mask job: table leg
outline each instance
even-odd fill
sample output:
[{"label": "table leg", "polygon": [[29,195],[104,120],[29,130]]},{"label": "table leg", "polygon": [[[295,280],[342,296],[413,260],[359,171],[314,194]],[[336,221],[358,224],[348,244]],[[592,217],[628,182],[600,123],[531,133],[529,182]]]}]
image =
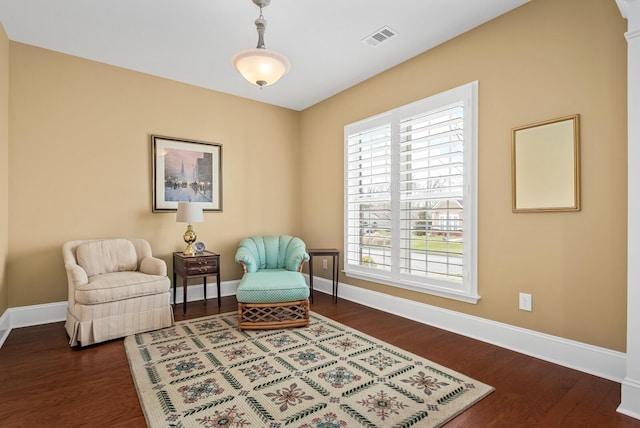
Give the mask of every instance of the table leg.
[{"label": "table leg", "polygon": [[310,298],[312,304],[313,302],[313,289],[314,291],[313,284],[313,256],[311,256],[309,260],[309,273],[310,293]]},{"label": "table leg", "polygon": [[207,277],[204,277],[203,279],[204,295],[204,300],[206,306],[207,296]]},{"label": "table leg", "polygon": [[173,301],[174,307],[176,304],[176,297],[177,291],[176,274],[174,271],[173,276]]},{"label": "table leg", "polygon": [[183,282],[183,314],[186,314],[187,293],[187,281],[186,277],[183,276],[182,278]]},{"label": "table leg", "polygon": [[333,262],[335,273],[333,276],[335,285],[334,298],[335,303],[337,303],[338,299],[338,295],[339,275],[339,256],[335,255],[333,259]]},{"label": "table leg", "polygon": [[220,285],[221,281],[220,279],[220,275],[219,272],[216,276],[217,280],[217,291],[218,309],[220,313],[221,305],[221,296]]}]

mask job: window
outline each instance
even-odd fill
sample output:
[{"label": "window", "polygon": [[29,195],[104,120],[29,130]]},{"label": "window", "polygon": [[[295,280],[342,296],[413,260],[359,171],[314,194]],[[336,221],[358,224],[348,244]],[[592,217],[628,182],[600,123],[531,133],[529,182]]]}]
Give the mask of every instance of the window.
[{"label": "window", "polygon": [[477,134],[477,81],[350,125],[345,126],[345,272],[348,276],[470,302],[477,302],[477,186],[476,146]]}]

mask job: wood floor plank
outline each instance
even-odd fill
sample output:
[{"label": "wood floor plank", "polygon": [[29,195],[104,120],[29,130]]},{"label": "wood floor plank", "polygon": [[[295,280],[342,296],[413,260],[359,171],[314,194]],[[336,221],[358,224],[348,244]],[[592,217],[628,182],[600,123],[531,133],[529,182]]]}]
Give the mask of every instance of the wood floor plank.
[{"label": "wood floor plank", "polygon": [[[334,305],[330,296],[317,292],[311,310],[493,386],[495,391],[447,424],[446,428],[491,427],[619,427],[640,428],[640,421],[615,412],[620,400],[620,384],[556,365],[495,346],[343,300]],[[13,330],[0,350],[0,427],[145,427],[145,421],[131,376],[122,339],[81,349],[70,348],[62,322]],[[192,302],[187,305],[187,314],[183,315],[181,306],[174,311],[176,320],[189,319],[218,313],[217,301],[212,299],[207,302]],[[222,298],[222,312],[237,311],[235,297]]]}]

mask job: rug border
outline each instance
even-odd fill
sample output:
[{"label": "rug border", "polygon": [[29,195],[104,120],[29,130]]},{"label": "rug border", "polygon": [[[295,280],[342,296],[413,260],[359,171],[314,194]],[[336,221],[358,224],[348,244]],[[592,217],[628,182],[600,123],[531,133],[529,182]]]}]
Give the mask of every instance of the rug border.
[{"label": "rug border", "polygon": [[[144,401],[142,399],[142,395],[140,390],[134,373],[129,350],[127,346],[127,341],[131,342],[132,340],[135,344],[135,334],[125,337],[123,343],[128,363],[132,380],[138,397],[138,401],[143,414],[145,419],[146,426],[149,427],[151,426],[150,422],[150,418],[147,413],[147,410],[144,405]],[[175,326],[176,322],[172,326],[164,328],[171,328]],[[151,331],[156,331],[155,329]]]}]

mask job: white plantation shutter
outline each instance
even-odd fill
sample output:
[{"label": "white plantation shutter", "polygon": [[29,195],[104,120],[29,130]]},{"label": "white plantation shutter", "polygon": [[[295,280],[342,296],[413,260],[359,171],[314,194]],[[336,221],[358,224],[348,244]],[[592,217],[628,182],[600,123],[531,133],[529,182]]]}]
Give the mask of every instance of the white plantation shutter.
[{"label": "white plantation shutter", "polygon": [[471,302],[477,301],[476,268],[476,226],[477,222],[476,193],[476,124],[477,84],[475,82],[345,127],[345,274],[354,277]]},{"label": "white plantation shutter", "polygon": [[[373,266],[373,254],[380,250],[384,251],[385,236],[390,232],[391,204],[391,125],[387,123],[357,132],[348,136],[346,145],[347,215],[346,239],[349,244],[346,248],[346,256],[349,264]],[[375,267],[385,270],[390,270],[390,260],[379,258],[375,263]]]},{"label": "white plantation shutter", "polygon": [[462,255],[463,235],[460,223],[453,221],[460,218],[463,209],[464,161],[464,140],[463,103],[461,101],[444,107],[400,120],[399,159],[400,273],[462,283]]}]

